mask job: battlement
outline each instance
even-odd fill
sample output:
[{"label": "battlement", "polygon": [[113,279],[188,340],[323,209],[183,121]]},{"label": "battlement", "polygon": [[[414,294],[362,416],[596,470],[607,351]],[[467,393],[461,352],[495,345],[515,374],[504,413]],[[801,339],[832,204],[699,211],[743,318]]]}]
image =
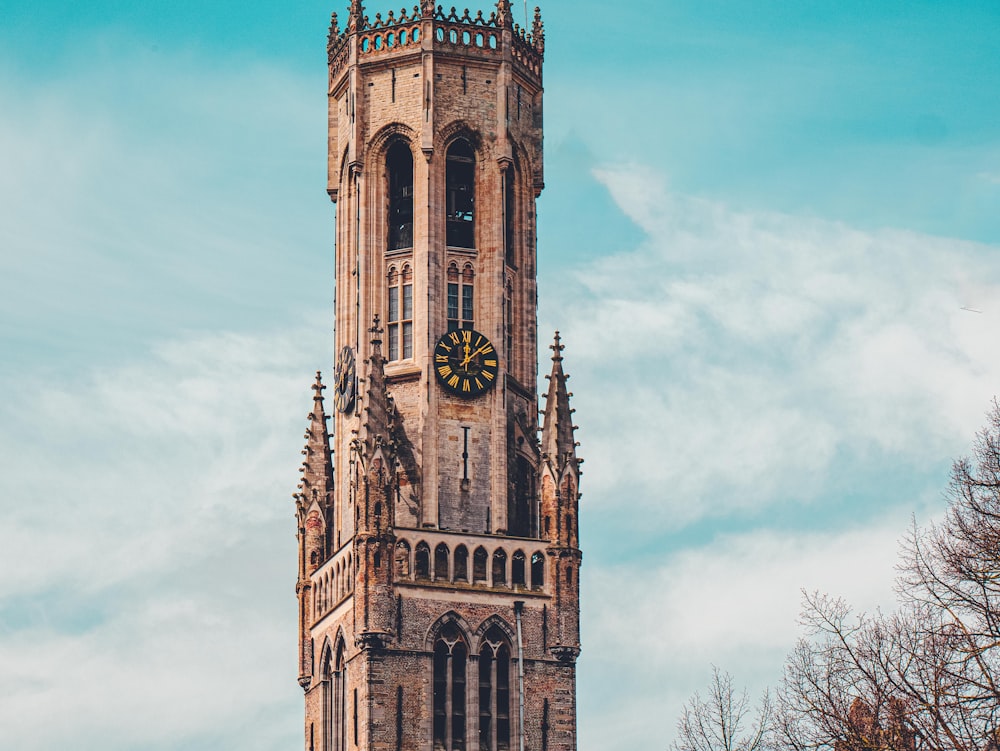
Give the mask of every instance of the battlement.
[{"label": "battlement", "polygon": [[501,0],[487,18],[480,9],[473,16],[468,8],[460,15],[454,5],[447,13],[442,6],[428,2],[414,6],[410,12],[404,7],[397,14],[390,9],[384,19],[379,11],[371,20],[359,2],[355,0],[350,9],[349,22],[345,29],[340,29],[336,12],[332,14],[327,49],[331,80],[335,80],[347,64],[354,48],[358,63],[377,60],[403,51],[438,50],[475,57],[502,58],[508,54],[513,62],[527,75],[540,81],[544,46],[544,32],[539,7],[535,8],[534,20],[530,31],[511,21],[510,2]]}]

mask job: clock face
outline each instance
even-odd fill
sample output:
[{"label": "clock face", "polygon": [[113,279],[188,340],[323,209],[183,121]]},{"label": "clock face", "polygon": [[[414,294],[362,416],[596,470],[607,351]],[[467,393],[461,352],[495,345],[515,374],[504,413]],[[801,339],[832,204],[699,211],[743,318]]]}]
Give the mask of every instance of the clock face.
[{"label": "clock face", "polygon": [[438,341],[434,351],[434,369],[442,386],[453,393],[463,397],[470,398],[480,395],[494,385],[498,372],[498,359],[496,350],[486,336],[470,329],[461,329],[444,334]]},{"label": "clock face", "polygon": [[338,411],[343,412],[349,411],[353,405],[356,391],[355,366],[355,359],[353,351],[350,346],[344,346],[339,353],[336,367],[335,404]]}]

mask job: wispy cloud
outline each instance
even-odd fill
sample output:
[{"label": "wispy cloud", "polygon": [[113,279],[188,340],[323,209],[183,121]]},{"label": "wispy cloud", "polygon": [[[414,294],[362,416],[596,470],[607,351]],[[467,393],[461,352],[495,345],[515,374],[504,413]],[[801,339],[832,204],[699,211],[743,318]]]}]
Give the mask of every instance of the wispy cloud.
[{"label": "wispy cloud", "polygon": [[[220,334],[170,341],[125,366],[96,369],[66,383],[7,383],[0,452],[11,461],[2,478],[3,517],[0,541],[6,559],[0,575],[0,690],[7,698],[0,710],[5,742],[21,749],[47,749],[71,741],[82,748],[169,748],[185,742],[212,748],[281,748],[297,736],[300,707],[294,672],[294,524],[291,498],[309,393],[310,371],[325,360],[323,327],[304,327],[257,336]],[[59,706],[59,722],[47,722],[52,706]]]},{"label": "wispy cloud", "polygon": [[756,509],[788,500],[809,500],[828,482],[829,468],[846,457],[858,468],[890,456],[896,471],[943,461],[965,446],[1000,382],[1000,353],[990,343],[1000,310],[973,316],[960,309],[971,284],[985,300],[1000,297],[1000,263],[993,247],[893,230],[866,232],[828,221],[777,214],[744,213],[714,202],[672,193],[659,175],[638,169],[598,172],[618,204],[645,232],[646,241],[636,250],[602,259],[576,273],[575,282],[547,292],[546,318],[556,309],[568,344],[567,364],[574,373],[584,452],[589,459],[585,490],[594,504],[616,504],[627,486],[630,504],[676,525],[741,509]]}]

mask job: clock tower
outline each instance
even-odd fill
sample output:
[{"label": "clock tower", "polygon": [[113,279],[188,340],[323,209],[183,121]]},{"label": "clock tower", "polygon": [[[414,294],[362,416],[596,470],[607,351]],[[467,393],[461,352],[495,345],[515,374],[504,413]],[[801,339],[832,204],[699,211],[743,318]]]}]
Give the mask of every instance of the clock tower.
[{"label": "clock tower", "polygon": [[542,68],[544,33],[538,8],[529,31],[513,23],[508,0],[487,11],[446,12],[432,2],[371,18],[359,0],[353,0],[343,29],[334,13],[328,39],[328,193],[337,206],[335,367],[329,416],[321,376],[317,374],[296,507],[298,523],[299,681],[305,693],[305,749],[312,751],[386,750],[405,751],[573,751],[576,747],[575,663],[579,652],[578,464],[559,337],[555,339],[541,428],[537,387],[535,199],[542,189]]}]

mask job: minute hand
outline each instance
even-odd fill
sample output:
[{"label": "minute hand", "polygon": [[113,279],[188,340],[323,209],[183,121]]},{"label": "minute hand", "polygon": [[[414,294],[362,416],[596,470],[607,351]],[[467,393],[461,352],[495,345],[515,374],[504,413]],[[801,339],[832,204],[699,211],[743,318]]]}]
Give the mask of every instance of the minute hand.
[{"label": "minute hand", "polygon": [[469,355],[469,359],[470,359],[490,348],[491,348],[491,344],[487,343],[474,351]]}]

